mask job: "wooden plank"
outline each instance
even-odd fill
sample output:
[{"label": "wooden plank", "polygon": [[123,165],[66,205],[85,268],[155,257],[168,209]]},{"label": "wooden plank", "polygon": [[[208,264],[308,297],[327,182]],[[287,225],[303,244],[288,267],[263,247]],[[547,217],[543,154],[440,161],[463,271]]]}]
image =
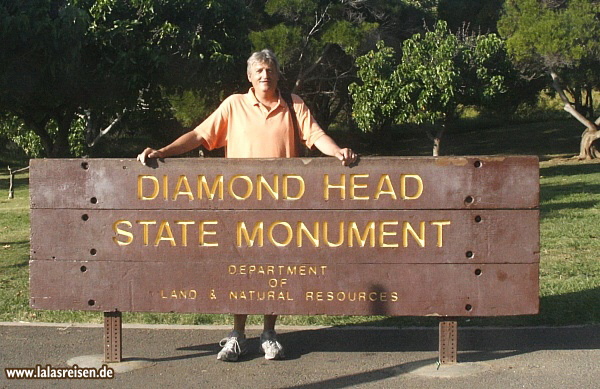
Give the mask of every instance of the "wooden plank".
[{"label": "wooden plank", "polygon": [[538,264],[347,264],[341,257],[339,263],[325,265],[319,262],[306,265],[288,264],[284,261],[272,263],[273,268],[255,269],[250,271],[252,263],[223,262],[219,263],[179,262],[174,264],[168,257],[159,262],[138,262],[42,261],[32,260],[30,266],[31,304],[36,309],[65,309],[111,311],[229,313],[268,314],[302,314],[422,316],[488,316],[534,314],[538,312]]},{"label": "wooden plank", "polygon": [[[34,209],[31,213],[31,257],[38,260],[151,261],[168,257],[171,262],[210,262],[259,260],[296,262],[317,261],[331,264],[342,258],[349,263],[539,263],[539,210],[407,210],[337,211],[325,210],[291,211],[265,210],[261,211],[169,210],[96,210]],[[252,238],[255,227],[263,225],[262,247],[258,235],[252,243],[245,236]],[[201,244],[202,230],[206,233]]]},{"label": "wooden plank", "polygon": [[[508,156],[504,157],[410,157],[363,158],[358,165],[351,168],[341,166],[338,160],[330,158],[298,159],[167,159],[155,168],[143,166],[134,160],[101,159],[47,160],[31,160],[30,186],[31,208],[122,209],[502,209],[508,208],[531,209],[539,205],[539,186],[538,159],[534,157]],[[209,191],[219,175],[223,175],[223,199],[210,198],[197,177],[205,177]],[[268,183],[277,195],[271,195],[266,188]],[[260,184],[259,177],[263,177],[266,184]],[[283,184],[288,184],[287,195]]]}]

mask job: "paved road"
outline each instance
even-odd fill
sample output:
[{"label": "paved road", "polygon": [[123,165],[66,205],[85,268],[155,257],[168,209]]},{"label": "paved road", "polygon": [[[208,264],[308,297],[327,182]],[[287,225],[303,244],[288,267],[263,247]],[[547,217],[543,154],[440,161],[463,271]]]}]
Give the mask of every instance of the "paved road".
[{"label": "paved road", "polygon": [[[125,325],[123,332],[123,353],[126,361],[115,368],[136,365],[142,368],[116,374],[112,380],[8,380],[4,368],[44,366],[67,367],[67,361],[101,360],[103,328],[99,326],[37,325],[0,323],[0,388],[26,387],[31,388],[63,387],[150,388],[380,388],[557,388],[600,388],[600,326],[548,328],[459,328],[459,365],[436,369],[438,340],[437,329],[342,328],[281,328],[279,339],[286,346],[288,359],[281,361],[266,361],[257,353],[252,353],[235,363],[217,362],[218,341],[228,330],[219,327],[137,326]],[[252,349],[258,347],[259,330],[253,327],[248,331]]]}]

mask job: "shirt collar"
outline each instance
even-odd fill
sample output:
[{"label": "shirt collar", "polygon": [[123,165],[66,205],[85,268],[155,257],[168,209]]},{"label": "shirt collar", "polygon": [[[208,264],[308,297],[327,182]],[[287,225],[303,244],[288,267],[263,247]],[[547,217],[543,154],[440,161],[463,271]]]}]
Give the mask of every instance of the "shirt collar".
[{"label": "shirt collar", "polygon": [[[250,87],[248,92],[246,95],[246,97],[252,105],[257,106],[261,105],[260,104],[254,93],[254,88]],[[274,109],[278,109],[276,108],[282,105],[282,103],[281,93],[278,89],[278,106]]]}]

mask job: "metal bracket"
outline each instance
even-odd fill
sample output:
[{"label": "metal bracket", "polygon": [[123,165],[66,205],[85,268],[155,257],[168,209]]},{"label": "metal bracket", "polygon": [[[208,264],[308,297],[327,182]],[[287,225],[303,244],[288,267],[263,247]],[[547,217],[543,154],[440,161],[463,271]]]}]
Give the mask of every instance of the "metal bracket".
[{"label": "metal bracket", "polygon": [[104,312],[104,362],[109,363],[121,362],[122,358],[122,314],[118,310],[113,312]]},{"label": "metal bracket", "polygon": [[457,344],[458,340],[457,323],[456,321],[442,320],[439,324],[439,362],[441,365],[448,364],[457,364]]}]

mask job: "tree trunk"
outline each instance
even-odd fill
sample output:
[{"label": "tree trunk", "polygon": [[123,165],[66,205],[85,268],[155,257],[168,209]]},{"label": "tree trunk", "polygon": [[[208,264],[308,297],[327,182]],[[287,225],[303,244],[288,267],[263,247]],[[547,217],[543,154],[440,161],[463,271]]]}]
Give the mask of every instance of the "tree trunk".
[{"label": "tree trunk", "polygon": [[431,154],[435,157],[440,156],[441,141],[445,131],[445,126],[441,126],[436,133],[436,134],[433,141],[433,154]]},{"label": "tree trunk", "polygon": [[600,158],[600,152],[597,146],[599,142],[600,136],[600,131],[597,129],[593,129],[587,128],[582,135],[582,139],[580,145],[580,153],[577,158],[581,160],[588,160],[593,159]]},{"label": "tree trunk", "polygon": [[436,157],[440,155],[441,141],[446,129],[446,124],[442,124],[438,129],[434,135],[431,130],[427,130],[427,134],[428,138],[432,140],[433,144],[432,152],[432,156]]},{"label": "tree trunk", "polygon": [[52,151],[49,157],[54,158],[66,158],[72,156],[70,149],[69,140],[69,135],[71,127],[72,121],[73,116],[68,114],[60,116],[56,119],[57,125],[57,132],[54,143]]},{"label": "tree trunk", "polygon": [[54,144],[52,139],[46,130],[48,122],[47,120],[40,120],[38,121],[23,117],[23,120],[27,128],[34,132],[40,139],[41,144],[43,149],[46,156],[50,156],[52,152]]},{"label": "tree trunk", "polygon": [[564,104],[564,110],[568,112],[576,119],[586,127],[586,129],[582,135],[582,139],[580,143],[580,151],[577,158],[581,160],[586,160],[600,158],[600,154],[597,147],[600,137],[600,132],[598,126],[600,123],[600,118],[598,118],[595,123],[588,119],[575,108],[568,99],[560,83],[560,80],[557,74],[553,71],[550,72],[553,80],[553,86],[559,95]]}]

